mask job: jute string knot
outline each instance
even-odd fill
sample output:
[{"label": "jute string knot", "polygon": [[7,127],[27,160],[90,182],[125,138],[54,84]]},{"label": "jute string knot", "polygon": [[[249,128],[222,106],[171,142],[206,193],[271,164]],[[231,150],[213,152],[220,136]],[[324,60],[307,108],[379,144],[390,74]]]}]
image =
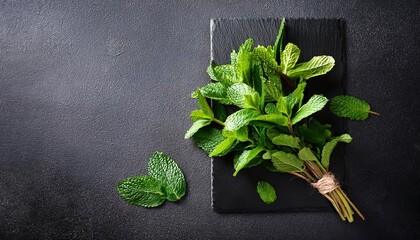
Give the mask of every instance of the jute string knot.
[{"label": "jute string knot", "polygon": [[336,179],[333,173],[329,172],[316,182],[315,183],[311,183],[311,185],[315,188],[322,194],[326,194],[333,191],[334,190],[339,187],[339,183]]}]

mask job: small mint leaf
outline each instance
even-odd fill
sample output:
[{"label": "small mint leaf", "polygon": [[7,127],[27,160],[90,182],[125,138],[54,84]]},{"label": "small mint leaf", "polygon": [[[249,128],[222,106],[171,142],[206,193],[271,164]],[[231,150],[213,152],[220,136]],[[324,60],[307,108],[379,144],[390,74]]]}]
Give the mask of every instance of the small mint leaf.
[{"label": "small mint leaf", "polygon": [[281,172],[299,172],[303,171],[304,166],[303,165],[303,161],[298,158],[295,154],[283,152],[284,151],[278,151],[271,154],[271,160],[273,164],[273,165],[276,169],[277,170]]},{"label": "small mint leaf", "polygon": [[272,138],[272,143],[276,145],[286,146],[298,149],[299,147],[300,149],[300,141],[298,137],[295,137],[291,135],[285,134],[280,134]]},{"label": "small mint leaf", "polygon": [[181,199],[185,195],[186,191],[186,181],[184,176],[181,170],[178,166],[169,156],[164,153],[160,152],[155,152],[151,157],[148,164],[148,171],[149,175],[153,177],[161,183],[165,193],[167,200],[172,201],[177,201]]},{"label": "small mint leaf", "polygon": [[335,64],[335,59],[330,56],[314,56],[310,61],[298,64],[293,69],[289,70],[288,75],[291,78],[302,78],[306,80],[313,77],[325,74],[331,70]]},{"label": "small mint leaf", "polygon": [[298,154],[299,159],[303,160],[304,161],[316,161],[317,159],[317,158],[311,150],[310,148],[306,147],[305,147],[301,149]]},{"label": "small mint leaf", "polygon": [[255,117],[259,116],[260,114],[259,112],[251,109],[242,109],[238,111],[237,111],[232,114],[228,116],[225,122],[225,127],[224,129],[228,131],[233,131],[237,130],[246,125]]},{"label": "small mint leaf", "polygon": [[287,74],[289,70],[293,68],[298,60],[300,55],[300,50],[297,46],[292,43],[288,43],[283,51],[281,56],[281,60],[280,69],[283,74]]},{"label": "small mint leaf", "polygon": [[330,161],[330,157],[332,152],[336,146],[338,142],[342,142],[349,143],[353,140],[349,134],[342,134],[341,136],[334,138],[330,141],[325,144],[322,150],[322,154],[321,163],[327,170],[329,167]]},{"label": "small mint leaf", "polygon": [[302,105],[302,106],[296,113],[291,120],[292,124],[295,124],[301,120],[311,115],[316,112],[320,111],[326,104],[328,102],[327,98],[321,95],[313,95],[308,101],[306,104]]},{"label": "small mint leaf", "polygon": [[191,137],[200,129],[210,124],[213,121],[210,119],[199,119],[198,121],[197,119],[186,133],[184,137],[185,139],[189,139]]},{"label": "small mint leaf", "polygon": [[275,189],[268,183],[264,181],[259,181],[257,185],[257,191],[260,197],[266,204],[270,204],[276,201],[277,197]]},{"label": "small mint leaf", "polygon": [[129,203],[145,207],[156,207],[160,205],[165,201],[166,197],[161,184],[158,180],[153,177],[149,176],[139,176],[122,180],[118,184],[117,188],[118,192],[123,199]]},{"label": "small mint leaf", "polygon": [[257,156],[260,152],[264,150],[264,148],[260,146],[257,147],[251,150],[247,150],[243,151],[241,155],[239,157],[236,164],[234,165],[235,171],[233,175],[234,176],[236,176],[240,170],[246,167],[249,162]]}]

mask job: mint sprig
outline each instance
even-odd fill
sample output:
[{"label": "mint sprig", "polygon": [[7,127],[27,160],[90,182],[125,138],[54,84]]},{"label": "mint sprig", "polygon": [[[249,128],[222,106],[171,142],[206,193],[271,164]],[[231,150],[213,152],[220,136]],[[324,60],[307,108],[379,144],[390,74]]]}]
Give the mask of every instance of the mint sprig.
[{"label": "mint sprig", "polygon": [[151,157],[148,164],[148,176],[141,176],[133,177],[122,180],[118,183],[117,190],[121,197],[126,201],[132,204],[142,206],[147,208],[160,206],[165,200],[174,201],[180,200],[186,194],[186,181],[184,175],[176,163],[167,155],[161,152],[155,152]]},{"label": "mint sprig", "polygon": [[[315,56],[307,62],[299,62],[301,51],[298,46],[292,43],[283,44],[286,22],[283,18],[274,46],[253,46],[254,40],[248,39],[235,51],[231,53],[230,63],[218,65],[213,60],[207,70],[212,82],[193,92],[192,97],[198,99],[200,109],[192,112],[190,116],[194,122],[184,138],[194,138],[198,146],[204,150],[210,157],[232,154],[234,167],[233,176],[240,174],[243,169],[261,165],[274,172],[291,174],[304,180],[314,186],[319,186],[318,181],[336,184],[336,180],[330,178],[334,175],[328,172],[333,150],[339,142],[350,143],[352,139],[348,134],[334,136],[331,125],[317,121],[314,114],[324,110],[329,100],[320,93],[309,96],[305,95],[308,80],[327,73],[335,66],[335,59],[330,56]],[[370,106],[362,100],[349,96],[339,96],[331,99],[329,109],[338,116],[363,121],[368,115],[377,113],[370,111]],[[353,212],[364,218],[339,185],[330,191],[319,190],[332,205],[343,220],[353,221]],[[270,203],[275,199],[268,183],[259,182],[257,189],[263,201]],[[211,108],[207,101],[211,100]]]}]

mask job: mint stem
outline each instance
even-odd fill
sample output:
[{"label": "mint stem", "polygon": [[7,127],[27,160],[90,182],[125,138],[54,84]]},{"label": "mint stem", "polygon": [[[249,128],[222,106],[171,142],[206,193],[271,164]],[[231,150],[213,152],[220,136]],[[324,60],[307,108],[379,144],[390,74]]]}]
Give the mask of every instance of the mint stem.
[{"label": "mint stem", "polygon": [[221,121],[215,118],[212,118],[212,121],[224,127],[225,126],[224,122]]},{"label": "mint stem", "polygon": [[380,114],[378,112],[372,111],[367,112],[369,113],[376,116],[380,116]]}]

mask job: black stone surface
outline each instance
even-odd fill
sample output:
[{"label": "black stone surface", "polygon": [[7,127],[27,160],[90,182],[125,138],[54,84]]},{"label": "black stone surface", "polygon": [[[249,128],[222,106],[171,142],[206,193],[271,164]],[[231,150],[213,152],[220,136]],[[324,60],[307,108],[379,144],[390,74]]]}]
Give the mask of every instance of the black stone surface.
[{"label": "black stone surface", "polygon": [[[333,211],[328,201],[310,187],[305,182],[287,174],[272,173],[262,167],[243,170],[235,177],[231,176],[234,171],[232,161],[233,157],[231,155],[221,158],[212,159],[212,205],[214,210],[218,212],[254,212],[277,211]],[[329,55],[337,59],[333,70],[326,75],[308,80],[308,96],[315,94],[322,94],[329,98],[343,93],[345,89],[345,24],[343,20],[337,19],[286,19],[286,23],[284,44],[290,42],[296,44],[301,50],[301,56],[299,62],[309,61],[313,56]],[[221,64],[229,63],[231,50],[238,48],[247,38],[254,38],[254,46],[261,45],[265,46],[274,44],[281,20],[277,19],[215,19],[211,21],[211,42],[212,56],[216,63]],[[332,170],[345,186],[345,167],[346,163],[345,146],[339,145],[334,152]],[[256,185],[261,179],[272,184],[278,194],[278,199],[272,204],[268,205],[262,202],[256,191]],[[347,122],[337,118],[327,111],[323,111],[317,114],[317,118],[333,125],[336,133],[344,133],[347,129]]]},{"label": "black stone surface", "polygon": [[[0,2],[0,239],[322,239],[419,239],[420,165],[420,99],[420,81],[418,71],[420,67],[420,21],[418,1],[343,1],[272,0],[252,1],[88,1],[84,0],[62,1],[4,1]],[[354,140],[347,148],[348,160],[347,191],[366,216],[366,222],[342,223],[334,212],[219,214],[211,209],[211,160],[183,136],[190,124],[187,114],[197,106],[189,97],[190,92],[208,82],[205,71],[210,59],[210,18],[343,18],[346,23],[347,67],[347,93],[366,99],[382,116],[365,122],[350,122],[348,128]],[[173,157],[185,173],[188,183],[188,194],[180,203],[168,203],[157,209],[146,209],[125,204],[116,193],[115,186],[118,179],[146,173],[147,159],[154,150],[164,151]]]}]

